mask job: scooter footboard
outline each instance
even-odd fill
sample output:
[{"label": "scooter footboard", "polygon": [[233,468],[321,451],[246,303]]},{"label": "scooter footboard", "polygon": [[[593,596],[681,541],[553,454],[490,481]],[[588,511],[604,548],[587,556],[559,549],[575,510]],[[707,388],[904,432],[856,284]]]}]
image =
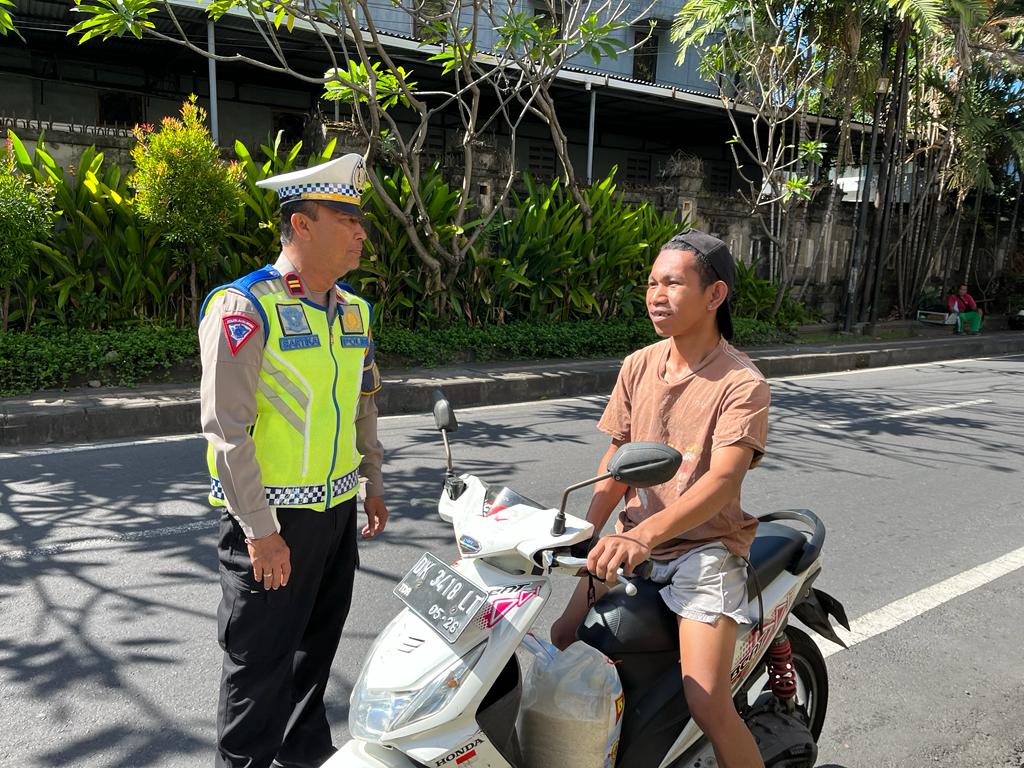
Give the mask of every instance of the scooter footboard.
[{"label": "scooter footboard", "polygon": [[417,768],[417,765],[399,751],[377,745],[355,740],[350,740],[321,767],[323,768]]}]

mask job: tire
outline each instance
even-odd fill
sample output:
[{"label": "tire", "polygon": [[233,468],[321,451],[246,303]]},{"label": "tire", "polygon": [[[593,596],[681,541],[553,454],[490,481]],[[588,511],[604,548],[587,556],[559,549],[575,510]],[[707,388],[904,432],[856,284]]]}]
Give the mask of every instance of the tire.
[{"label": "tire", "polygon": [[791,643],[793,661],[798,680],[798,703],[805,708],[808,719],[808,726],[815,741],[819,739],[824,723],[827,710],[829,689],[828,674],[824,659],[819,648],[805,632],[793,627],[787,627],[785,632]]}]

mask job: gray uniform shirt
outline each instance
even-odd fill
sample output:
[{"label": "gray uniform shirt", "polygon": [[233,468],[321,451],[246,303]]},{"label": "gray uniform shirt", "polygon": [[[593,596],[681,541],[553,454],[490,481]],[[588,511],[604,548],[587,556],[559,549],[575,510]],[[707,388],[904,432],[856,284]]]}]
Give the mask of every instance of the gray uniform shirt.
[{"label": "gray uniform shirt", "polygon": [[[238,521],[247,537],[259,538],[280,531],[275,510],[267,504],[261,472],[255,456],[255,444],[248,430],[256,419],[256,390],[263,358],[265,330],[260,312],[250,298],[235,290],[229,290],[210,309],[199,325],[202,377],[200,390],[202,430],[213,450],[214,463],[222,486],[228,510]],[[377,434],[377,408],[373,394],[360,396],[355,425],[357,450],[364,456],[358,472],[365,480],[365,496],[383,496],[382,472],[383,450]],[[224,331],[222,318],[227,315],[243,315],[258,324],[259,330],[233,353]],[[316,293],[303,286],[306,296],[315,303],[328,306],[328,319],[332,322],[337,310],[336,292]],[[282,254],[274,265],[283,276],[294,271],[294,266]]]}]

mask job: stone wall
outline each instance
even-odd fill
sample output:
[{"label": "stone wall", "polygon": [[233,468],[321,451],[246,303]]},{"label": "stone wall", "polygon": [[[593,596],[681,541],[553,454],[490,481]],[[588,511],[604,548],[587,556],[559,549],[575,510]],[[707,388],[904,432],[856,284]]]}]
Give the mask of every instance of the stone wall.
[{"label": "stone wall", "polygon": [[[666,176],[658,185],[647,187],[618,185],[626,200],[635,204],[647,202],[660,211],[688,217],[691,226],[717,236],[728,244],[733,255],[747,265],[758,262],[758,272],[765,277],[774,278],[775,272],[760,222],[750,214],[749,208],[740,197],[709,193],[703,186],[698,160],[690,169],[690,173]],[[813,208],[809,217],[806,236],[801,241],[794,291],[806,305],[828,317],[832,317],[842,298],[853,230],[853,205],[840,203],[833,222],[833,235],[829,254],[815,253],[822,234],[825,203],[827,199],[827,190],[819,195],[820,203]]]},{"label": "stone wall", "polygon": [[0,116],[0,135],[6,137],[8,129],[13,130],[31,154],[34,150],[41,135],[44,139],[46,150],[60,166],[66,168],[77,164],[84,150],[91,146],[104,153],[106,163],[112,162],[124,168],[131,167],[130,149],[134,144],[134,139],[130,131],[118,128],[7,117]]}]

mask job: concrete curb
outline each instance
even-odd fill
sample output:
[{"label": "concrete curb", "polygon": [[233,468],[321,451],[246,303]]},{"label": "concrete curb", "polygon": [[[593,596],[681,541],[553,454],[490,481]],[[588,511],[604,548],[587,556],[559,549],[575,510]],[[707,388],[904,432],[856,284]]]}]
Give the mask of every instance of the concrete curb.
[{"label": "concrete curb", "polygon": [[[108,389],[0,400],[0,447],[11,448],[191,433],[199,431],[199,400],[196,386],[160,386],[141,389]],[[557,360],[383,372],[384,386],[377,398],[382,415],[422,413],[430,411],[433,389],[442,388],[457,408],[596,394],[608,394],[614,385],[621,359]],[[1011,332],[968,337],[921,338],[895,341],[750,349],[746,351],[768,378],[1020,353],[1024,353],[1024,334]]]}]

